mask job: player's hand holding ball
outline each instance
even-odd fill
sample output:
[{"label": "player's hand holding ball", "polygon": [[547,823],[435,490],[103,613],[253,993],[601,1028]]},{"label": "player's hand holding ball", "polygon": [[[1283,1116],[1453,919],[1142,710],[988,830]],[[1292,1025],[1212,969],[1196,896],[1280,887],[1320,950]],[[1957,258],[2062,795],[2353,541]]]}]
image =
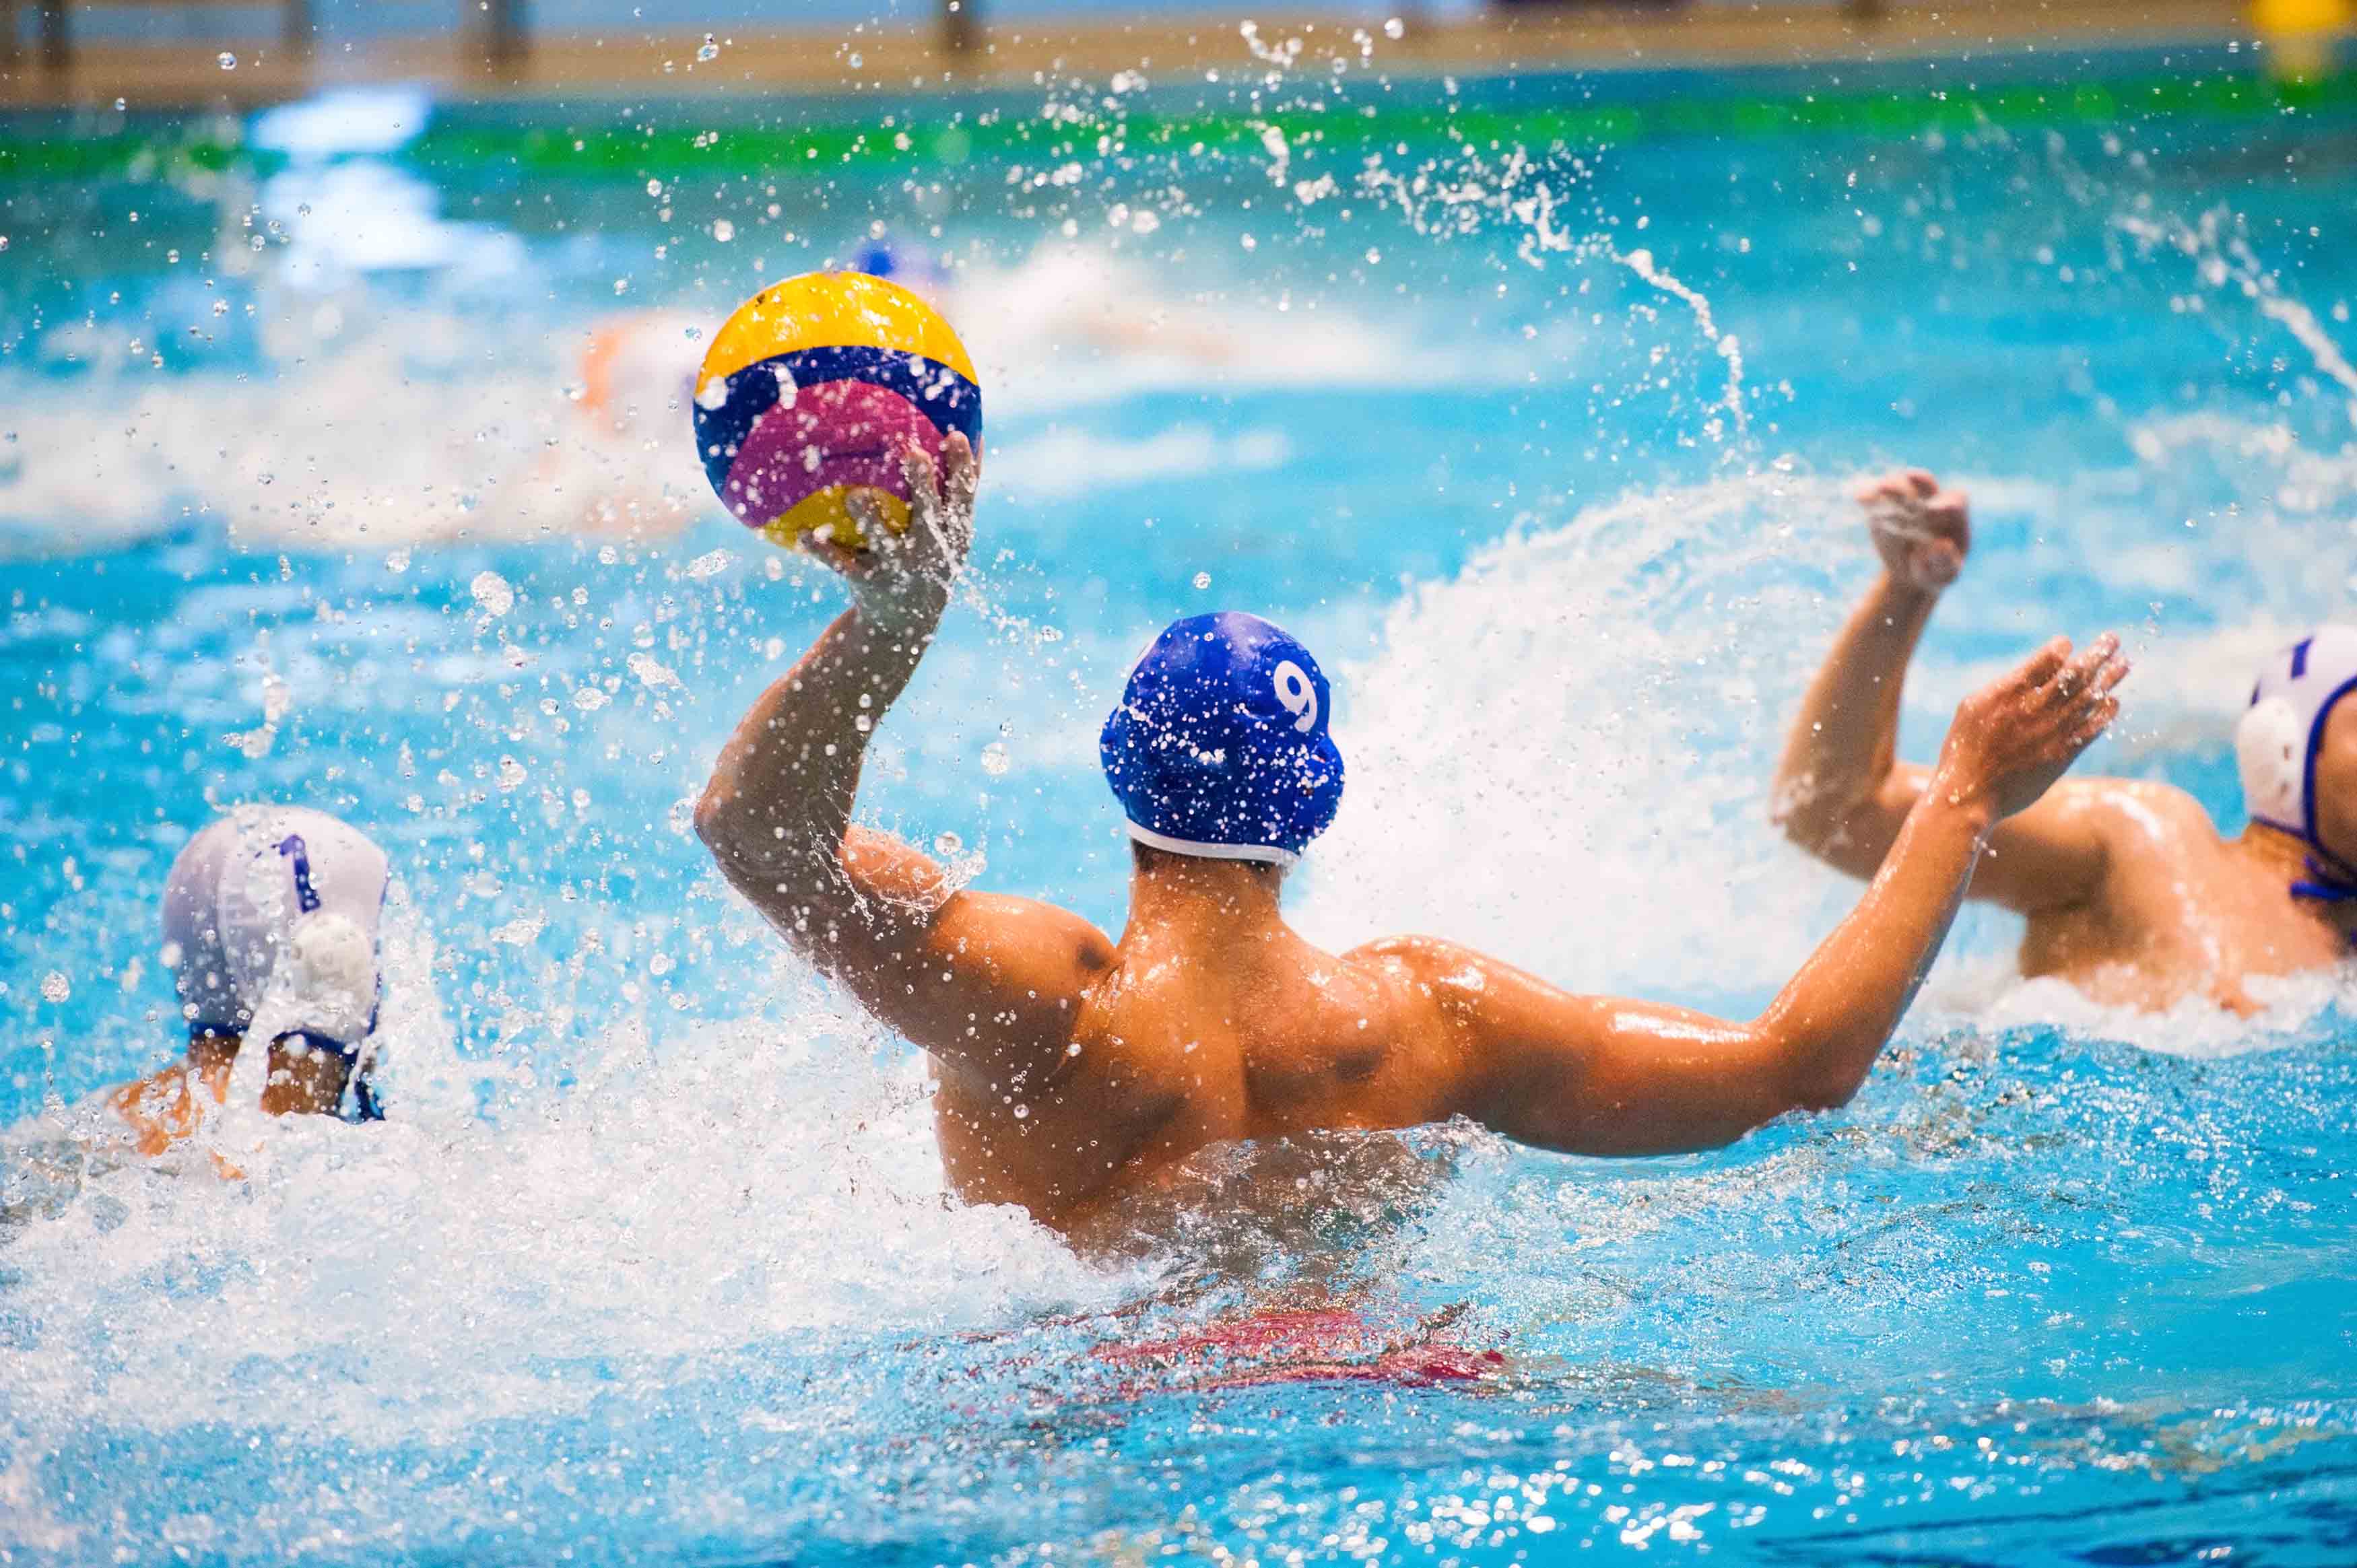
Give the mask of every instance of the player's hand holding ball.
[{"label": "player's hand holding ball", "polygon": [[[863,273],[822,274],[786,279],[741,306],[717,331],[699,372],[692,411],[699,454],[714,489],[732,514],[781,545],[810,544],[838,568],[889,537],[909,533],[925,477],[939,501],[961,488],[970,514],[974,467],[981,446],[981,395],[972,361],[950,326],[921,299],[892,283]],[[954,440],[961,473],[946,473]]]},{"label": "player's hand holding ball", "polygon": [[972,545],[979,463],[963,433],[953,431],[943,440],[941,464],[912,445],[903,454],[904,480],[910,499],[905,524],[894,532],[880,500],[871,493],[854,494],[845,503],[868,543],[866,548],[850,548],[815,533],[805,538],[805,547],[844,576],[868,621],[894,628],[928,627],[939,619]]}]

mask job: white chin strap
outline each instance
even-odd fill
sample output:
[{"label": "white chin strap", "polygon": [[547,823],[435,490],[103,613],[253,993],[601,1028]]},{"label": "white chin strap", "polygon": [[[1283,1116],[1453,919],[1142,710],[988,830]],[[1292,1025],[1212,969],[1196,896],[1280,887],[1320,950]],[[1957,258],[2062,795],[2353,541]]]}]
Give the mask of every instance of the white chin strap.
[{"label": "white chin strap", "polygon": [[1131,840],[1170,853],[1201,858],[1252,862],[1289,867],[1297,864],[1299,857],[1296,853],[1271,846],[1223,844],[1190,841],[1162,834],[1132,822],[1125,824]]}]

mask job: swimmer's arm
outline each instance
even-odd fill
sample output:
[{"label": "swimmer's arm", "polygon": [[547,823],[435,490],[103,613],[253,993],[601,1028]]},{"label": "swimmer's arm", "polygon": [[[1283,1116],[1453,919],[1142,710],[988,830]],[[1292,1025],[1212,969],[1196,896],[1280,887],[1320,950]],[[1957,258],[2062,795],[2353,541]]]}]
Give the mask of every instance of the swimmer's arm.
[{"label": "swimmer's arm", "polygon": [[[1997,904],[2023,914],[2050,913],[2086,904],[2098,895],[2109,866],[2114,814],[2103,808],[2120,782],[2111,779],[2084,779],[2061,782],[2036,804],[1999,823],[1990,835],[1987,851],[1974,873],[1966,897]],[[1901,820],[1931,785],[1932,769],[1902,763],[1891,770],[1872,810],[1879,816]],[[1871,875],[1872,865],[1858,867],[1825,854],[1828,862],[1858,876]]]},{"label": "swimmer's arm", "polygon": [[938,863],[896,837],[850,823],[868,739],[908,684],[946,612],[952,576],[969,540],[975,467],[962,437],[952,436],[941,489],[921,456],[910,461],[919,517],[900,556],[836,560],[854,589],[854,605],[833,622],[799,662],[756,702],[726,745],[695,810],[695,828],[725,876],[810,961],[845,985],[881,1021],[955,1064],[1061,1048],[1090,959],[1111,946],[1085,919],[1043,905],[954,891]]},{"label": "swimmer's arm", "polygon": [[1855,1094],[1927,974],[1997,824],[2032,806],[2118,711],[2112,691],[2127,668],[2108,636],[2074,660],[2061,639],[1960,705],[1933,778],[1909,812],[1864,896],[1760,1015],[1746,1024],[1719,1020],[1675,1007],[1566,994],[1491,961],[1479,961],[1467,979],[1426,978],[1462,1033],[1467,1111],[1512,1136],[1571,1152],[1630,1155],[1716,1147],[1788,1111],[1836,1108]]},{"label": "swimmer's arm", "polygon": [[[1850,617],[1805,695],[1775,776],[1774,819],[1792,841],[1827,864],[1860,879],[1871,877],[1885,862],[1905,822],[1930,783],[1932,769],[1895,760],[1904,674],[1938,596],[1886,571]],[[2095,897],[2107,866],[2104,816],[2088,809],[2093,785],[2065,786],[1996,826],[1967,895],[2029,914],[2071,908]]]},{"label": "swimmer's arm", "polygon": [[1082,991],[1113,961],[1113,944],[1095,926],[1076,914],[1037,900],[954,889],[942,866],[893,834],[852,826],[845,838],[840,862],[850,902],[833,908],[824,927],[791,929],[772,917],[798,950],[852,993],[869,1013],[956,1070],[978,1072],[1012,1082],[1028,1072],[1050,1070],[1071,1040]]},{"label": "swimmer's arm", "polygon": [[[946,496],[933,487],[931,465],[923,467],[918,521],[905,539],[863,558],[838,552],[834,559],[853,592],[853,605],[830,624],[793,668],[760,695],[725,744],[695,811],[694,826],[724,875],[799,948],[834,941],[831,933],[867,931],[890,940],[909,925],[909,917],[888,894],[864,885],[847,836],[868,742],[936,637],[971,532],[974,462],[960,441]],[[904,885],[940,877],[939,867],[905,846],[889,867]]]},{"label": "swimmer's arm", "polygon": [[1919,776],[1901,788],[1894,757],[1905,674],[1938,596],[1886,571],[1849,617],[1804,694],[1772,783],[1772,817],[1794,843],[1838,868],[1861,877],[1870,876],[1887,854],[1921,788]]},{"label": "swimmer's arm", "polygon": [[1986,803],[1927,800],[1902,829],[1893,853],[1857,905],[1759,1018],[1740,1023],[1656,1003],[1568,993],[1502,962],[1457,949],[1451,965],[1418,964],[1463,1039],[1463,1112],[1514,1139],[1568,1153],[1608,1155],[1663,1155],[1720,1146],[1789,1112],[1838,1108],[1853,1096],[1911,1000],[1949,928],[1995,815]]}]

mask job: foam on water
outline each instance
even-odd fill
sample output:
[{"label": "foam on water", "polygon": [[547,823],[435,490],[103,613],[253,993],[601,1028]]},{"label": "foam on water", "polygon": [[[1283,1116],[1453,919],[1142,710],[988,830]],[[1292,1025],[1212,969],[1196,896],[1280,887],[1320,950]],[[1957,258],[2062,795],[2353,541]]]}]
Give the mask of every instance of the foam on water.
[{"label": "foam on water", "polygon": [[128,1157],[110,1112],[98,1099],[16,1128],[4,1153],[10,1224],[0,1399],[8,1451],[21,1455],[68,1438],[92,1420],[158,1433],[218,1422],[368,1448],[455,1438],[481,1423],[576,1412],[614,1377],[692,1377],[698,1359],[781,1336],[983,1329],[1119,1297],[1123,1277],[1084,1265],[1017,1211],[948,1202],[921,1071],[782,964],[758,1014],[698,1033],[660,1038],[633,1022],[609,1026],[562,1083],[457,1057],[430,983],[431,950],[405,911],[391,923],[382,1079],[392,1120],[353,1127],[323,1119],[271,1119],[248,1107],[245,1078],[196,1140],[160,1163]]}]

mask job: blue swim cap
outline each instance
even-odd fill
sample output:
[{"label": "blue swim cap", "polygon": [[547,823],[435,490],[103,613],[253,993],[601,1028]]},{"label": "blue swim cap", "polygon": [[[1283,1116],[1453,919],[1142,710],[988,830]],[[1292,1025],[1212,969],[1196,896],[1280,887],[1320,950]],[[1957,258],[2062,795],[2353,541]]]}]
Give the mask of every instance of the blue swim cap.
[{"label": "blue swim cap", "polygon": [[1157,848],[1200,856],[1290,865],[1335,816],[1343,789],[1343,762],[1329,734],[1329,686],[1309,652],[1282,628],[1247,613],[1222,612],[1178,619],[1160,634],[1132,670],[1121,703],[1107,717],[1100,736],[1101,757],[1110,786],[1125,811],[1132,838]]}]

